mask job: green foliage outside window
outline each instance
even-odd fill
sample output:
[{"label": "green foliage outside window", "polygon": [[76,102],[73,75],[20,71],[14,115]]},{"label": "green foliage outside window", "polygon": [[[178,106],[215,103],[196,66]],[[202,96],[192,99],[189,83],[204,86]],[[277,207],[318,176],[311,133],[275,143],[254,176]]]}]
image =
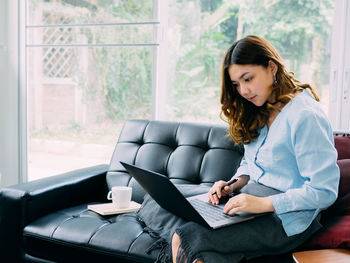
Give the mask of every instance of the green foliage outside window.
[{"label": "green foliage outside window", "polygon": [[[330,43],[334,0],[189,0],[169,0],[169,65],[167,94],[167,116],[169,120],[187,120],[214,121],[218,120],[220,109],[219,101],[222,58],[226,49],[236,40],[249,34],[257,34],[266,38],[274,44],[285,59],[290,70],[296,72],[297,78],[304,73],[305,66],[312,65],[307,77],[321,94],[327,89],[329,78]],[[152,47],[98,47],[89,49],[89,61],[88,72],[80,72],[77,65],[75,79],[83,91],[85,103],[89,106],[91,101],[100,101],[104,108],[103,119],[114,122],[118,120],[122,122],[128,118],[150,118],[152,94],[152,60],[154,51]],[[63,11],[66,6],[74,10],[75,23],[104,23],[153,21],[153,0],[103,0],[85,1],[63,0],[61,1],[44,1],[49,5],[60,2]],[[153,26],[141,26],[118,26],[111,32],[107,27],[97,28],[84,27],[76,29],[78,34],[85,36],[87,43],[132,43],[153,42]],[[39,5],[40,0],[31,0],[34,9]]]},{"label": "green foliage outside window", "polygon": [[[192,28],[192,34],[187,32],[181,36],[181,48],[184,52],[178,52],[176,67],[172,90],[172,110],[175,114],[174,118],[182,118],[186,115],[199,115],[211,120],[218,119],[219,105],[212,113],[208,112],[208,106],[218,99],[217,97],[220,92],[220,72],[223,53],[234,41],[249,34],[255,34],[265,37],[279,50],[289,66],[289,70],[295,72],[297,77],[312,83],[318,90],[321,96],[328,89],[329,75],[330,43],[334,0],[328,0],[252,0],[192,1],[178,0],[170,7],[177,10],[177,22],[181,27]],[[200,10],[200,19],[197,23],[200,27],[200,33],[195,32],[196,23],[188,26],[186,16],[180,16],[186,8],[192,8],[192,12]],[[306,65],[311,65],[311,69],[306,77],[301,76]],[[207,97],[206,102],[202,99]]]}]

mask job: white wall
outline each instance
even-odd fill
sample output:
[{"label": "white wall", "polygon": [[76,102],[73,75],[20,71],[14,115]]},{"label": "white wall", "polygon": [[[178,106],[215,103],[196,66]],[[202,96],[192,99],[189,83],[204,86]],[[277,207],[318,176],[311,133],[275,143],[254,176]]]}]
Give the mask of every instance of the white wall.
[{"label": "white wall", "polygon": [[329,118],[334,130],[349,130],[350,126],[350,47],[350,0],[335,0],[335,8],[333,25],[332,38],[331,64],[330,85]]},{"label": "white wall", "polygon": [[18,106],[19,96],[18,73],[18,35],[16,32],[18,28],[18,12],[14,12],[14,10],[18,10],[17,1],[9,0],[0,0],[0,171],[1,175],[0,182],[0,186],[5,186],[18,183],[20,178],[19,151],[19,113]]}]

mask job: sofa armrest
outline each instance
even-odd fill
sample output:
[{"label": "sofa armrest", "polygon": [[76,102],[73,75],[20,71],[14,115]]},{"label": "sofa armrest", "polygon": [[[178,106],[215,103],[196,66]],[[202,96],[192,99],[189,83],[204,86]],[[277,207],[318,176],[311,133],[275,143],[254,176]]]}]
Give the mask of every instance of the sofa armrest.
[{"label": "sofa armrest", "polygon": [[100,201],[107,189],[105,177],[109,165],[99,165],[94,167],[85,168],[54,176],[26,183],[4,188],[0,190],[0,215],[14,209],[14,206],[21,205],[22,212],[25,213],[25,225],[39,217],[64,208],[90,201]]},{"label": "sofa armrest", "polygon": [[20,184],[0,189],[0,263],[2,258],[11,255],[13,262],[19,262],[23,252],[19,251],[21,247],[23,228],[32,221],[42,216],[67,207],[73,206],[87,202],[105,200],[107,191],[106,176],[108,165],[100,165],[78,170],[34,181],[28,183]]}]

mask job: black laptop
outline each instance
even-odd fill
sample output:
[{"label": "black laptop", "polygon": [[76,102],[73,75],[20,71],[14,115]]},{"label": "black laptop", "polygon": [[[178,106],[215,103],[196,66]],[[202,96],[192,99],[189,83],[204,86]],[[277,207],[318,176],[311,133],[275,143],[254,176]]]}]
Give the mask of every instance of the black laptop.
[{"label": "black laptop", "polygon": [[161,174],[147,170],[122,162],[121,163],[126,169],[145,190],[161,207],[178,216],[186,220],[195,222],[211,229],[214,229],[233,224],[252,219],[256,216],[255,214],[243,213],[236,214],[232,216],[224,214],[223,211],[224,204],[214,205],[207,201],[207,193],[193,196],[186,198],[183,195],[167,177]]}]

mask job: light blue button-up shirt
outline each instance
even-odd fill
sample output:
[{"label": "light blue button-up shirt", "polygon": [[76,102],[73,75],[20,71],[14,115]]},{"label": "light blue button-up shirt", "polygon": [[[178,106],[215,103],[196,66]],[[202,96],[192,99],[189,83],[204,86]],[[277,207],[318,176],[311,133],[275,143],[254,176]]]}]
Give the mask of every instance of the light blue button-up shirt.
[{"label": "light blue button-up shirt", "polygon": [[245,146],[244,157],[234,177],[244,174],[250,175],[250,180],[281,191],[281,194],[270,196],[276,213],[281,220],[286,234],[290,236],[303,232],[309,226],[320,211],[330,206],[337,198],[340,173],[336,163],[337,157],[337,152],[334,146],[332,130],[327,118],[320,105],[308,91],[304,91],[289,102],[276,117],[270,128],[265,127],[260,130],[259,138]]}]

